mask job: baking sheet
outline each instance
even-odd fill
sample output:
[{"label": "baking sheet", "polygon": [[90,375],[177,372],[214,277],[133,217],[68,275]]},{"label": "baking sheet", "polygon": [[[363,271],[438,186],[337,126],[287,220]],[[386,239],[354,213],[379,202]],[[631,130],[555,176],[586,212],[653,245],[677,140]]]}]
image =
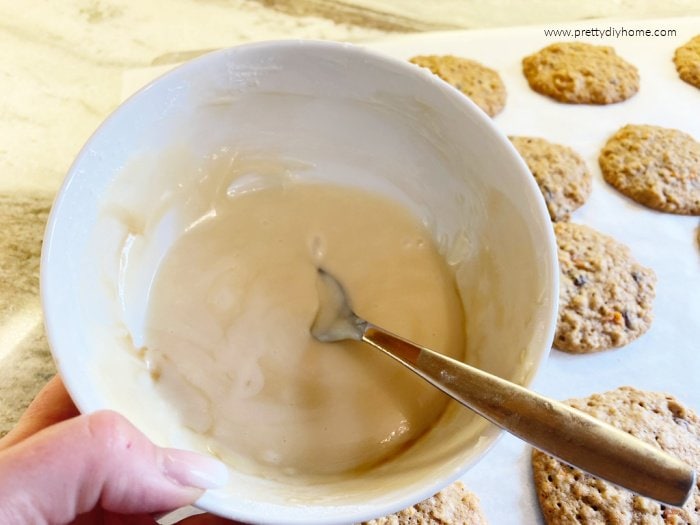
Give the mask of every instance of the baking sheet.
[{"label": "baking sheet", "polygon": [[[573,39],[544,35],[544,26],[409,35],[365,46],[405,60],[415,54],[454,54],[478,60],[501,74],[508,91],[507,106],[493,121],[505,134],[538,136],[573,147],[585,159],[593,175],[593,191],[587,203],[572,215],[571,221],[587,224],[628,245],[637,261],[654,269],[658,278],[654,308],[655,319],[648,333],[624,348],[588,355],[572,355],[553,350],[532,386],[541,393],[558,399],[581,397],[627,385],[643,389],[669,392],[700,413],[700,250],[696,236],[700,218],[665,214],[642,207],[616,192],[603,181],[597,162],[598,153],[610,135],[626,123],[651,124],[680,129],[700,140],[700,90],[679,80],[672,61],[673,51],[700,31],[700,18],[637,21],[599,20],[546,27],[558,29],[675,29],[676,36],[588,37],[576,40],[613,46],[619,55],[638,67],[641,79],[640,92],[626,102],[607,106],[562,105],[530,90],[521,72],[521,58],[557,41]],[[505,434],[488,454],[461,479],[479,497],[490,524],[542,524],[530,471],[529,446]],[[165,70],[161,68],[126,72],[122,91],[126,96]]]}]

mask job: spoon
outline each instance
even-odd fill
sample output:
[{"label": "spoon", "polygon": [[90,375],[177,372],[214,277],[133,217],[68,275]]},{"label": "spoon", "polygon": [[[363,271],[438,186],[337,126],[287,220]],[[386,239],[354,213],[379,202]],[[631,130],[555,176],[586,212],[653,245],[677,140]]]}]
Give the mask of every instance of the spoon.
[{"label": "spoon", "polygon": [[442,391],[496,425],[506,430],[537,448],[589,473],[637,493],[674,506],[683,506],[695,484],[695,471],[685,463],[654,447],[616,428],[558,401],[549,399],[523,387],[418,345],[391,333],[357,316],[353,311],[344,288],[333,275],[319,268],[318,273],[319,308],[311,328],[311,335],[319,341],[329,343],[350,339],[365,342],[389,355]]}]

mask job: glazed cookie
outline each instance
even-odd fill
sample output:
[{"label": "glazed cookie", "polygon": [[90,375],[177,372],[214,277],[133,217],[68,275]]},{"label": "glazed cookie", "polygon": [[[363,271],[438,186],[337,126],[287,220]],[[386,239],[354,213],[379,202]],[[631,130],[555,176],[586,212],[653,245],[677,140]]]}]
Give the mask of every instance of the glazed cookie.
[{"label": "glazed cookie", "polygon": [[404,525],[408,524],[441,525],[451,525],[456,524],[479,525],[488,523],[480,507],[478,498],[466,489],[464,485],[458,481],[429,498],[413,506],[392,515],[366,522],[366,525]]},{"label": "glazed cookie", "polygon": [[433,55],[417,56],[410,59],[412,63],[428,69],[433,73],[458,89],[467,96],[492,118],[502,111],[506,102],[506,88],[499,74],[494,70],[484,66],[476,61],[449,55],[438,56]]},{"label": "glazed cookie", "polygon": [[648,125],[626,125],[615,133],[607,142],[599,155],[599,164],[605,180],[623,194],[648,207],[661,211],[678,214],[695,215],[700,214],[700,143],[687,134],[678,130]]},{"label": "glazed cookie", "polygon": [[577,42],[552,44],[523,59],[523,72],[531,88],[535,91],[561,102],[577,104],[609,104],[623,101],[634,95],[639,90],[639,75],[636,67],[630,64],[617,55],[613,48]]},{"label": "glazed cookie", "polygon": [[511,141],[525,161],[537,182],[544,197],[552,221],[567,221],[572,212],[583,204],[590,194],[591,190],[591,176],[584,161],[575,151],[568,147],[550,142],[541,138],[527,137],[510,137]]},{"label": "glazed cookie", "polygon": [[626,345],[647,331],[652,321],[652,305],[655,294],[656,277],[653,271],[635,262],[628,248],[614,239],[583,225],[570,223],[555,223],[554,228],[557,239],[560,270],[559,314],[553,347],[572,353],[590,353]]},{"label": "glazed cookie", "polygon": [[[700,524],[700,480],[696,485],[687,503],[681,508],[669,507],[606,482],[560,462],[542,452],[535,450],[532,455],[532,465],[537,494],[546,523],[559,525],[576,524]],[[696,469],[700,469],[700,418],[670,395],[642,391],[629,387],[622,387],[616,390],[582,399],[570,400],[568,404],[616,427],[681,459]]]},{"label": "glazed cookie", "polygon": [[700,88],[700,35],[698,35],[676,50],[673,59],[680,78],[684,81],[696,87]]}]

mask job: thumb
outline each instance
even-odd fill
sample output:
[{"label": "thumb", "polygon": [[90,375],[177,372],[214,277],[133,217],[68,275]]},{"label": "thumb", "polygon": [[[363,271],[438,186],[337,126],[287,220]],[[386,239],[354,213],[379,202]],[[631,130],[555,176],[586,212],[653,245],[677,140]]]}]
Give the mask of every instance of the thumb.
[{"label": "thumb", "polygon": [[127,514],[144,513],[169,510],[191,503],[199,497],[204,489],[225,484],[228,476],[227,468],[217,460],[191,452],[157,447],[123,417],[114,412],[102,411],[89,415],[79,416],[47,428],[20,443],[0,452],[0,523],[66,523],[99,505],[108,511]]}]

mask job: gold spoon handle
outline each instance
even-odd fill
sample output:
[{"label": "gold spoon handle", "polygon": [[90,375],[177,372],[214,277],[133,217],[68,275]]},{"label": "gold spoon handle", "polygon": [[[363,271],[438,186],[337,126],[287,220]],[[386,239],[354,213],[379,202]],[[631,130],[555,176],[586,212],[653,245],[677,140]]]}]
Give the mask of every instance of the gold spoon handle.
[{"label": "gold spoon handle", "polygon": [[537,448],[587,472],[640,494],[670,505],[681,506],[687,499],[695,484],[695,471],[689,466],[659,449],[650,445],[563,403],[550,399],[503,379],[412,343],[367,322],[363,327],[362,340],[391,356],[444,392],[493,423],[515,435]]}]

